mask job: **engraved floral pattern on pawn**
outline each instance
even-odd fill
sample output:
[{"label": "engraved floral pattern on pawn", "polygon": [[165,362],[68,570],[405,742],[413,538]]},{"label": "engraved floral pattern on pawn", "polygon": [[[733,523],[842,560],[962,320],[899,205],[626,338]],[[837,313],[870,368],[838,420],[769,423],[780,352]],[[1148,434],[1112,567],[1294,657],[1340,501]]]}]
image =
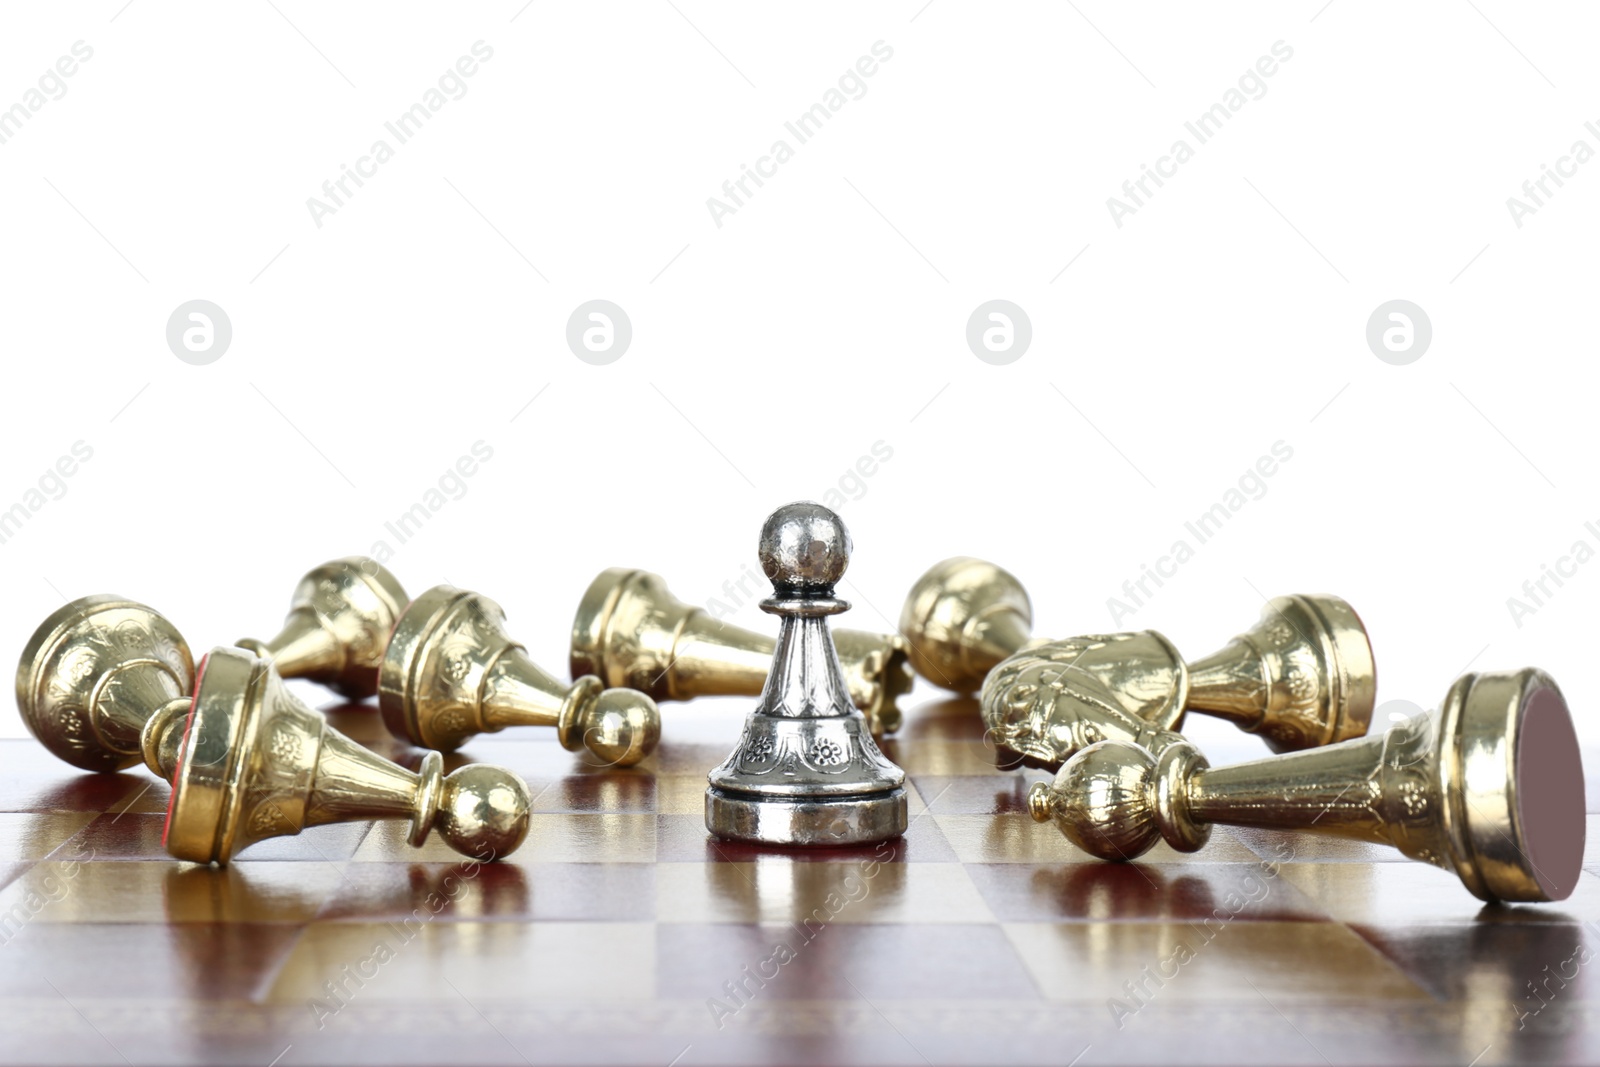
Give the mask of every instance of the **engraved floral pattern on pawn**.
[{"label": "engraved floral pattern on pawn", "polygon": [[1399,792],[1401,803],[1407,815],[1413,819],[1427,812],[1429,804],[1428,794],[1420,781],[1414,778],[1408,778],[1400,783]]},{"label": "engraved floral pattern on pawn", "polygon": [[439,737],[443,740],[453,739],[463,737],[468,733],[469,722],[467,716],[463,710],[458,707],[453,707],[440,712],[434,719],[434,728]]},{"label": "engraved floral pattern on pawn", "polygon": [[1294,640],[1294,634],[1291,627],[1281,618],[1267,625],[1261,632],[1266,639],[1273,647],[1282,648],[1289,646]]},{"label": "engraved floral pattern on pawn", "polygon": [[460,649],[451,649],[443,652],[440,670],[442,676],[453,682],[459,682],[467,675],[471,668],[471,657],[469,651]]},{"label": "engraved floral pattern on pawn", "polygon": [[845,753],[843,747],[833,740],[828,738],[818,740],[813,746],[810,753],[811,762],[819,766],[832,766],[843,762]]},{"label": "engraved floral pattern on pawn", "polygon": [[1320,688],[1316,676],[1296,668],[1289,672],[1284,681],[1286,690],[1297,703],[1310,703],[1314,701]]},{"label": "engraved floral pattern on pawn", "polygon": [[85,742],[87,715],[83,709],[73,706],[60,708],[57,712],[55,718],[62,736],[75,747],[82,747]]},{"label": "engraved floral pattern on pawn", "polygon": [[280,727],[273,732],[270,745],[271,758],[276,762],[290,764],[298,761],[301,753],[301,737],[293,730],[286,727]]},{"label": "engraved floral pattern on pawn", "polygon": [[250,829],[253,836],[260,838],[282,835],[291,828],[288,821],[275,801],[267,800],[256,807],[250,819]]}]

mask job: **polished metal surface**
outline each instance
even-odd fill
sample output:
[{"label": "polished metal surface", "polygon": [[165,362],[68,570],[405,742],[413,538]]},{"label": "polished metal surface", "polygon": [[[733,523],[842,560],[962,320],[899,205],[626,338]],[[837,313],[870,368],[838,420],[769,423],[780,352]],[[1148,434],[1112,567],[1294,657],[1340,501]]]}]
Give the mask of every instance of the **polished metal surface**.
[{"label": "polished metal surface", "polygon": [[27,646],[17,672],[18,704],[31,730],[55,754],[84,769],[115,771],[140,762],[172,785],[162,843],[174,857],[201,863],[226,863],[237,851],[261,839],[298,833],[308,825],[376,818],[405,817],[412,821],[412,842],[419,845],[435,827],[452,847],[482,859],[507,855],[526,835],[530,808],[526,786],[515,774],[497,767],[471,764],[446,777],[437,752],[426,756],[418,775],[355,744],[289,693],[270,661],[241,648],[213,648],[196,673],[183,637],[154,609],[114,596],[90,596],[67,604],[42,623]]},{"label": "polished metal surface", "polygon": [[1004,659],[1022,649],[1031,640],[1032,610],[1028,594],[1016,577],[996,564],[969,557],[953,557],[934,565],[916,581],[902,608],[898,630],[909,643],[912,666],[920,676],[934,684],[963,694],[979,692],[988,673]]},{"label": "polished metal surface", "polygon": [[320,565],[303,576],[293,592],[290,611],[280,632],[270,640],[241,639],[236,645],[272,660],[280,677],[302,678],[331,688],[355,702],[375,695],[382,658],[390,633],[409,600],[399,582],[386,568],[366,557],[346,557]]},{"label": "polished metal surface", "polygon": [[[609,687],[625,686],[645,692],[658,701],[684,701],[703,696],[726,695],[758,696],[763,690],[776,646],[773,637],[734,626],[704,610],[676,599],[661,576],[639,569],[611,568],[599,574],[584,595],[573,622],[570,660],[571,676],[596,675]],[[897,731],[903,717],[897,699],[909,691],[914,680],[907,660],[908,646],[902,636],[836,629],[833,639],[853,702],[861,709],[875,738]]]},{"label": "polished metal surface", "polygon": [[1570,896],[1581,874],[1586,822],[1583,773],[1570,713],[1555,681],[1542,671],[1531,669],[1464,675],[1451,687],[1438,713],[1407,719],[1379,735],[1221,768],[1210,768],[1198,750],[1177,735],[1164,735],[1148,748],[1120,739],[1091,744],[1066,761],[1051,784],[1037,783],[1029,793],[1029,810],[1037,821],[1052,821],[1075,844],[1101,859],[1134,859],[1162,839],[1179,851],[1197,851],[1217,823],[1332,835],[1391,845],[1408,857],[1453,871],[1473,894],[1485,900],[1554,901]]},{"label": "polished metal surface", "polygon": [[833,593],[848,564],[851,548],[848,532],[837,515],[817,503],[803,502],[779,508],[765,522],[758,545],[762,571],[771,577],[774,593],[760,605],[781,619],[779,636],[759,703],[746,721],[738,748],[707,777],[705,826],[716,836],[776,845],[817,846],[871,843],[903,834],[908,821],[903,771],[882,755],[849,695],[826,619],[850,607]]},{"label": "polished metal surface", "polygon": [[1210,656],[1187,664],[1168,639],[1154,631],[1088,636],[1031,644],[990,671],[981,698],[982,713],[1001,765],[1019,763],[1054,770],[1081,747],[1110,737],[1145,744],[1152,731],[1177,731],[1190,710],[1222,718],[1246,731],[1260,734],[1276,752],[1313,748],[1363,735],[1371,719],[1376,689],[1375,665],[1365,629],[1349,605],[1333,596],[1293,595],[1270,600],[1256,625]]},{"label": "polished metal surface", "polygon": [[380,674],[379,705],[390,731],[421,746],[446,752],[454,750],[474,736],[516,726],[554,726],[560,743],[570,752],[585,748],[603,765],[631,766],[650,755],[660,737],[660,713],[651,697],[631,689],[606,689],[598,678],[585,674],[568,686],[541,669],[507,633],[501,606],[481,595],[442,585],[422,593],[403,613],[388,644]]},{"label": "polished metal surface", "polygon": [[108,772],[132,767],[142,760],[141,733],[149,716],[167,702],[191,695],[195,670],[190,649],[174,626],[152,608],[117,596],[95,595],[72,601],[51,614],[35,631],[22,653],[16,675],[16,698],[21,717],[29,730],[52,754],[81,769]]},{"label": "polished metal surface", "polygon": [[291,695],[268,661],[241,648],[215,648],[202,662],[192,708],[175,702],[153,716],[145,727],[147,762],[173,785],[163,843],[174,857],[202,863],[225,863],[237,852],[265,838],[296,834],[308,826],[368,819],[405,818],[411,822],[410,844],[420,847],[433,829],[456,851],[485,861],[509,855],[521,844],[528,830],[530,802],[526,786],[514,773],[491,765],[469,764],[445,777],[439,753],[427,753],[417,774],[370,752],[329,726],[321,715]]}]

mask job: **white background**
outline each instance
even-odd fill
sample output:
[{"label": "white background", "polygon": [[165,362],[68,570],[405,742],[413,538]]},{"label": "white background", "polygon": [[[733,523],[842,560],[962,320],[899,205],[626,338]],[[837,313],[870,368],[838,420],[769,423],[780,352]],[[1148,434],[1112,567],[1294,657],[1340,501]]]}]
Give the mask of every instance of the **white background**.
[{"label": "white background", "polygon": [[[752,563],[758,526],[777,503],[825,494],[879,440],[894,453],[841,509],[856,542],[842,625],[888,629],[912,580],[933,561],[959,552],[1000,561],[1030,587],[1041,634],[1112,629],[1108,602],[1281,439],[1294,457],[1121,628],[1156,627],[1198,656],[1255,620],[1265,594],[1320,590],[1345,596],[1365,618],[1379,659],[1380,697],[1433,706],[1461,670],[1543,665],[1563,683],[1585,739],[1600,738],[1592,647],[1600,562],[1585,565],[1518,627],[1506,603],[1600,521],[1592,448],[1594,245],[1600,162],[1589,163],[1519,229],[1505,203],[1600,119],[1593,8],[1501,3],[1172,5],[907,3],[770,6],[679,0],[619,4],[347,5],[106,2],[6,8],[0,33],[0,108],[16,103],[80,39],[94,56],[0,148],[4,381],[0,510],[18,501],[80,439],[94,455],[0,550],[0,648],[15,649],[63,598],[118,591],[166,612],[197,647],[275,631],[296,577],[316,562],[390,542],[393,569],[413,592],[443,580],[495,596],[537,660],[564,674],[570,614],[594,573],[624,563],[662,572],[682,598],[703,603]],[[1177,139],[1279,40],[1294,56],[1143,208],[1116,227],[1105,203]],[[705,202],[758,157],[880,40],[894,56],[719,229]],[[319,229],[306,206],[481,39],[494,56]],[[964,341],[968,315],[994,297],[1015,301],[1032,319],[1032,347],[1007,367],[981,363]],[[232,319],[232,347],[207,367],[181,363],[165,344],[167,316],[196,297],[217,302]],[[1407,367],[1381,363],[1364,340],[1371,311],[1394,298],[1413,300],[1432,318],[1432,347]],[[627,309],[634,342],[608,367],[584,364],[565,345],[567,316],[594,297]],[[385,530],[481,439],[494,457],[404,546]],[[24,734],[8,706],[0,734]],[[738,620],[772,629],[747,603]]]}]

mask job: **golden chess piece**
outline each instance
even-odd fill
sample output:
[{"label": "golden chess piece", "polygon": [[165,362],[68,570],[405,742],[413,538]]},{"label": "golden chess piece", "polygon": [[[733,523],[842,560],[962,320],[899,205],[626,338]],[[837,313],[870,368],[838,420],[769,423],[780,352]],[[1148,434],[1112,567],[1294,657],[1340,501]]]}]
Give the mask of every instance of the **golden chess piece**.
[{"label": "golden chess piece", "polygon": [[1031,642],[1032,606],[1024,587],[1012,574],[995,564],[969,557],[953,557],[934,565],[915,582],[900,613],[899,631],[909,644],[911,664],[918,675],[934,684],[966,695],[978,692],[990,670]]},{"label": "golden chess piece", "polygon": [[1490,901],[1556,901],[1571,895],[1581,874],[1585,837],[1585,790],[1577,740],[1565,700],[1551,676],[1528,667],[1520,671],[1465,674],[1454,683],[1437,713],[1404,720],[1380,735],[1215,769],[1182,737],[1169,736],[1153,751],[1125,741],[1107,740],[1088,746],[1069,759],[1050,784],[1038,783],[1029,791],[1029,809],[1036,821],[1051,821],[1078,846],[1104,860],[1134,859],[1162,839],[1179,851],[1196,851],[1205,844],[1213,824],[1305,831],[1391,845],[1408,857],[1454,871],[1472,894]]},{"label": "golden chess piece", "polygon": [[[1056,641],[1033,641],[988,671],[980,706],[1002,765],[1020,762],[1053,770],[1082,746],[1109,736],[1138,742],[1140,730],[1177,731],[1190,711],[1222,718],[1247,732],[1259,734],[1275,752],[1323,746],[1366,734],[1375,700],[1375,666],[1368,636],[1356,612],[1342,599],[1325,595],[1292,595],[1271,599],[1255,626],[1212,655],[1187,664],[1167,638],[1155,631],[1083,636]],[[1120,721],[1117,711],[1137,721]]]},{"label": "golden chess piece", "polygon": [[116,772],[143,762],[142,732],[151,715],[169,702],[186,702],[193,693],[195,670],[188,644],[167,619],[146,606],[110,594],[83,597],[57,609],[33,633],[19,662],[15,680],[16,703],[29,732],[57,757],[78,768],[98,772]]},{"label": "golden chess piece", "polygon": [[554,726],[561,745],[571,752],[585,746],[607,766],[630,766],[650,755],[660,739],[660,715],[654,701],[644,693],[625,688],[609,689],[594,675],[579,676],[569,688],[541,669],[505,631],[503,609],[487,597],[442,584],[420,595],[402,615],[389,642],[380,674],[379,705],[390,731],[427,748],[451,752],[473,736],[514,726]]},{"label": "golden chess piece", "polygon": [[[646,693],[657,701],[681,701],[716,695],[758,696],[764,688],[776,645],[775,638],[727,624],[704,609],[677,600],[660,576],[640,569],[613,568],[603,571],[587,589],[573,622],[570,662],[572,676],[596,675],[609,687],[626,686]],[[907,663],[907,645],[900,636],[839,629],[832,635],[853,703],[863,712],[875,737],[895,732],[903,721],[897,698],[909,692],[914,680]]]},{"label": "golden chess piece", "polygon": [[385,567],[366,557],[347,557],[321,564],[301,578],[292,596],[290,611],[280,632],[268,641],[241,639],[236,645],[272,660],[281,678],[304,678],[337,691],[351,701],[361,701],[376,694],[380,667],[389,636],[409,600],[398,580]]},{"label": "golden chess piece", "polygon": [[269,661],[240,648],[213,648],[195,673],[188,649],[172,625],[150,608],[115,596],[91,596],[58,608],[32,636],[17,670],[17,698],[25,724],[51,751],[77,766],[110,771],[141,761],[172,786],[162,843],[173,857],[195,862],[224,864],[237,852],[262,839],[298,833],[307,826],[364,819],[404,817],[412,820],[411,843],[420,846],[434,827],[454,849],[484,860],[514,852],[528,832],[530,803],[526,786],[518,776],[498,767],[470,764],[445,777],[440,754],[427,753],[417,774],[382,758],[345,737],[289,692]]}]

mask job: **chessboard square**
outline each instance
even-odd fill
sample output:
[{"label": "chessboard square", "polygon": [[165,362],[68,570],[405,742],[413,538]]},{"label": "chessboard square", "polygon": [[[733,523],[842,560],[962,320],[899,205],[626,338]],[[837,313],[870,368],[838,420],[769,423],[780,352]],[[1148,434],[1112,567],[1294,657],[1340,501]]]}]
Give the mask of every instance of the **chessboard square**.
[{"label": "chessboard square", "polygon": [[[448,772],[470,764],[481,763],[500,766],[512,771],[531,783],[537,781],[541,783],[591,775],[630,774],[648,776],[649,760],[639,768],[621,769],[604,763],[586,749],[568,751],[555,740],[554,731],[536,728],[522,729],[518,728],[501,733],[474,737],[461,750],[445,756],[445,767]],[[424,753],[420,750],[413,750],[415,760],[419,760]],[[415,763],[401,760],[411,767]]]},{"label": "chessboard square", "polygon": [[[525,1067],[585,1062],[577,1053],[585,1044],[546,1027],[542,1033],[518,1033],[507,1021],[517,1016],[487,1004],[481,1010],[446,987],[443,998],[401,1004],[382,999],[370,999],[347,978],[345,987],[355,992],[308,997],[305,1003],[272,1003],[274,1017],[261,1027],[274,1038],[277,1046],[252,1059],[239,1055],[231,1061],[239,1067],[294,1067],[298,1064],[359,1064],[371,1067]],[[651,1067],[663,1067],[667,1059],[656,1059]],[[275,1065],[273,1056],[283,1054]]]},{"label": "chessboard square", "polygon": [[343,876],[338,865],[272,862],[223,868],[156,861],[95,862],[83,861],[43,861],[0,891],[0,917],[26,914],[32,923],[305,923],[314,918]]},{"label": "chessboard square", "polygon": [[652,759],[656,777],[670,777],[675,776],[704,778],[709,771],[723,763],[733,750],[742,726],[734,725],[727,733],[725,741],[690,743],[664,737]]},{"label": "chessboard square", "polygon": [[[107,1025],[105,1006],[95,1002],[70,1003],[45,986],[44,996],[8,1003],[4,1028],[5,1039],[0,1048],[0,1064],[63,1067],[127,1067],[128,1061],[118,1047],[137,1048],[137,1043],[120,1041]],[[177,1062],[178,1056],[151,1057],[146,1049],[140,1048],[149,1062]],[[145,1001],[133,1008],[140,1016],[149,1017],[152,1005]],[[129,1014],[127,1006],[117,1005],[112,1011],[124,1019]]]},{"label": "chessboard square", "polygon": [[657,812],[662,815],[698,816],[703,818],[707,785],[706,774],[661,776],[655,779],[657,788]]},{"label": "chessboard square", "polygon": [[946,776],[920,775],[911,777],[915,790],[932,813],[938,815],[990,815],[1006,817],[1028,816],[1027,793],[1033,782],[1048,782],[1052,777],[1042,771],[965,776]]},{"label": "chessboard square", "polygon": [[1243,922],[1214,919],[1202,922],[1005,924],[1004,930],[1047,998],[1104,1003],[1115,997],[1131,1010],[1146,1002],[1187,1000],[1259,1003],[1265,995],[1273,1002],[1358,999],[1387,1002],[1430,997],[1424,990],[1349,928],[1327,922]]},{"label": "chessboard square", "polygon": [[706,831],[703,811],[693,815],[664,815],[658,817],[658,859],[662,862],[755,862],[765,857],[782,857],[798,862],[857,862],[870,858],[888,862],[956,862],[956,856],[933,818],[927,815],[910,818],[906,833],[900,837],[874,844],[833,848],[813,847],[778,847],[719,838]]},{"label": "chessboard square", "polygon": [[[1075,863],[1085,861],[1090,856],[1072,843],[1052,824],[1035,822],[1030,818],[975,815],[943,815],[935,813],[930,816],[937,824],[960,860],[965,863]],[[1162,842],[1136,859],[1140,864],[1255,863],[1261,858],[1232,836],[1231,827],[1214,827],[1208,843],[1197,853],[1181,853]]]},{"label": "chessboard square", "polygon": [[813,919],[801,924],[662,924],[657,927],[656,963],[659,986],[667,996],[701,1002],[713,997],[735,1006],[729,986],[761,1000],[879,1000],[1038,999],[1038,991],[999,925],[992,924],[882,925],[821,923]]},{"label": "chessboard square", "polygon": [[1466,924],[1481,920],[1523,923],[1600,922],[1600,878],[1586,872],[1580,875],[1576,890],[1567,900],[1545,904],[1491,905],[1470,894],[1453,872],[1413,861],[1405,864],[1287,863],[1279,868],[1282,875],[1339,922],[1366,925],[1395,924]]},{"label": "chessboard square", "polygon": [[1001,922],[1151,922],[1199,922],[1217,919],[1248,921],[1327,921],[1327,912],[1261,863],[1156,864],[1085,861],[1061,864],[968,864],[964,869]]},{"label": "chessboard square", "polygon": [[1268,830],[1248,827],[1233,827],[1229,831],[1236,839],[1265,860],[1281,863],[1357,862],[1416,863],[1393,846],[1323,834]]},{"label": "chessboard square", "polygon": [[[725,1027],[718,1030],[709,1009],[701,1008],[705,1028],[699,1034],[678,1034],[667,1040],[606,1040],[600,1045],[606,1052],[570,1050],[565,1057],[547,1062],[598,1067],[668,1067],[810,1067],[827,1064],[871,1065],[904,1064],[908,1067],[927,1067],[914,1048],[875,1012],[867,1025],[878,1028],[852,1027],[847,1045],[837,1035],[842,1031],[829,1028],[826,1010],[808,1010],[800,1019],[813,1025],[809,1032],[771,1021],[752,1006],[731,1017],[718,1015]],[[791,1002],[776,1002],[786,1018],[793,1015]]]},{"label": "chessboard square", "polygon": [[441,922],[414,918],[383,923],[318,923],[308,927],[266,993],[267,1000],[300,1002],[328,996],[329,982],[359,1003],[467,1000],[471,1005],[583,1000],[646,1000],[655,996],[655,942],[651,923],[537,923]]},{"label": "chessboard square", "polygon": [[317,916],[321,922],[378,922],[431,915],[434,921],[643,921],[655,918],[656,870],[652,865],[633,863],[521,863],[515,858],[500,863],[357,863],[346,868],[345,877]]},{"label": "chessboard square", "polygon": [[960,863],[887,863],[868,858],[857,862],[797,862],[786,857],[766,856],[754,862],[658,864],[659,914],[662,923],[736,923],[769,925],[807,922],[901,924],[971,923],[993,917]]},{"label": "chessboard square", "polygon": [[352,859],[374,824],[358,821],[347,823],[335,823],[307,827],[298,833],[265,839],[246,847],[235,856],[233,862],[247,865],[265,861],[293,861],[331,863],[341,863]]},{"label": "chessboard square", "polygon": [[[581,862],[652,862],[656,857],[656,816],[642,813],[592,814],[542,814],[532,814],[527,839],[509,859],[524,863]],[[431,834],[419,849],[408,844],[409,823],[397,819],[376,822],[353,858],[355,862],[452,863],[464,859],[448,845],[439,834]]]},{"label": "chessboard square", "polygon": [[25,872],[34,865],[30,862],[19,862],[15,863],[5,862],[0,862],[0,890],[2,890]]},{"label": "chessboard square", "polygon": [[57,859],[84,858],[102,862],[170,859],[162,841],[166,818],[164,814],[130,812],[104,813],[93,818],[68,847],[73,856],[61,855]]},{"label": "chessboard square", "polygon": [[637,769],[612,769],[607,771],[566,776],[545,781],[529,780],[528,784],[533,802],[531,810],[542,813],[655,813],[658,809],[658,784],[655,778]]},{"label": "chessboard square", "polygon": [[139,787],[131,796],[107,808],[107,813],[114,815],[120,813],[165,815],[169,804],[171,790],[168,782],[155,777],[141,767],[137,772],[126,772],[131,775],[136,773]]},{"label": "chessboard square", "polygon": [[100,813],[142,801],[146,792],[154,793],[164,809],[167,786],[141,770],[114,774],[81,772],[49,756],[34,741],[0,740],[0,811],[9,813],[58,811]]},{"label": "chessboard square", "polygon": [[4,945],[5,967],[0,969],[0,997],[89,999],[191,1001],[250,1000],[259,996],[303,932],[303,927],[287,923],[80,923],[32,922]]},{"label": "chessboard square", "polygon": [[[941,690],[935,677],[932,689],[935,697],[904,712],[905,723],[894,738],[922,747],[940,743],[983,743],[987,735],[987,727],[982,718],[979,701],[974,696],[957,696]],[[928,693],[929,682],[919,680],[918,687]],[[909,702],[903,697],[902,704]]]},{"label": "chessboard square", "polygon": [[32,812],[28,813],[0,813],[0,858],[8,862],[24,862],[45,858],[81,831],[96,818],[91,812]]},{"label": "chessboard square", "polygon": [[909,776],[954,777],[979,777],[996,773],[993,745],[978,741],[945,740],[926,742],[912,742],[902,738],[888,738],[881,746],[885,755],[903,769]]},{"label": "chessboard square", "polygon": [[1600,1002],[1600,979],[1594,974],[1600,965],[1600,935],[1580,922],[1506,922],[1487,921],[1468,924],[1362,924],[1356,931],[1434,996],[1452,1004],[1485,999],[1486,990],[1500,995],[1493,1007],[1509,1021],[1522,1014],[1539,1014],[1548,1003],[1569,1004]]}]

